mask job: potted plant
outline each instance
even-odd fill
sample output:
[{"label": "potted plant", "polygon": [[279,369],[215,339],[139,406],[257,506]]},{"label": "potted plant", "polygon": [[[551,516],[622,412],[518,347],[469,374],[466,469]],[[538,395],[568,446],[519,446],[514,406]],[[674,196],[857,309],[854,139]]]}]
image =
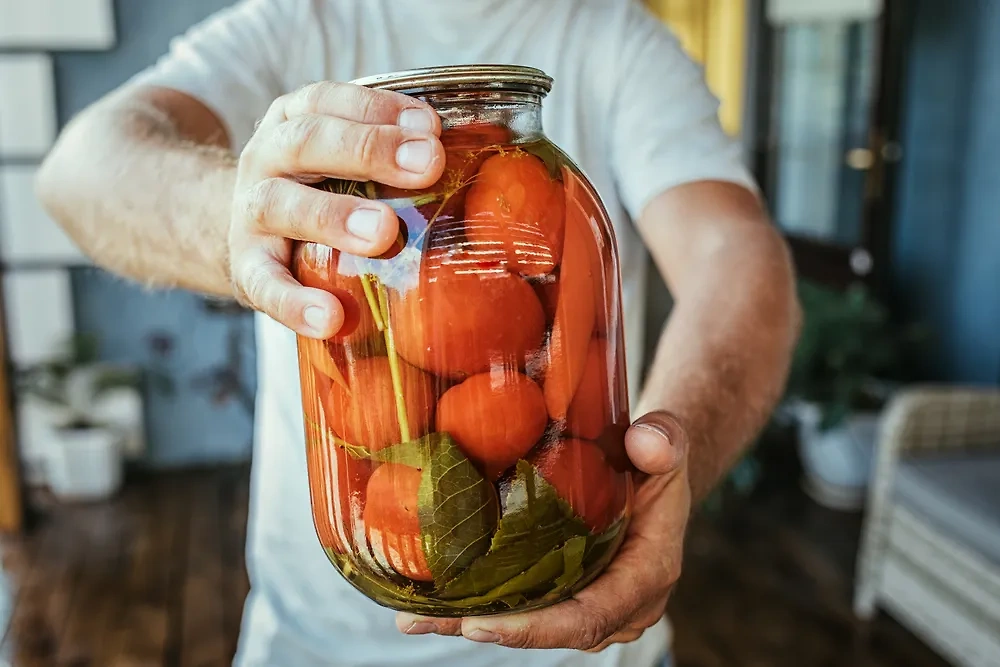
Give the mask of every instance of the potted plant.
[{"label": "potted plant", "polygon": [[886,309],[860,283],[841,292],[806,282],[799,284],[799,295],[804,313],[804,326],[794,357],[788,386],[786,406],[798,421],[799,451],[804,471],[806,491],[819,503],[837,509],[859,509],[863,503],[870,474],[881,409],[892,394],[893,380],[897,378],[905,350],[920,334],[915,328],[898,328],[893,325]]},{"label": "potted plant", "polygon": [[96,342],[91,337],[80,336],[71,340],[64,351],[50,360],[20,369],[17,375],[18,398],[35,402],[41,409],[34,412],[44,423],[21,426],[39,432],[39,426],[47,438],[43,455],[45,480],[56,495],[67,500],[94,500],[112,496],[120,486],[122,475],[122,451],[125,439],[130,435],[109,412],[105,399],[110,396],[137,395],[140,377],[136,371],[98,362]]}]

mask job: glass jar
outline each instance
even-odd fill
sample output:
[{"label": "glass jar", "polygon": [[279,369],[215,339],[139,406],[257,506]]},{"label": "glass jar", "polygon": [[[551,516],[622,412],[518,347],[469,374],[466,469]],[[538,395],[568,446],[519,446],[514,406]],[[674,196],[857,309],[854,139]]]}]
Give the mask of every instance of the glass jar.
[{"label": "glass jar", "polygon": [[447,169],[433,188],[405,191],[379,184],[329,180],[317,187],[385,201],[399,214],[400,234],[394,247],[380,258],[360,258],[311,242],[296,245],[293,270],[301,284],[331,291],[344,304],[345,327],[329,341],[298,338],[312,512],[320,542],[334,565],[357,588],[378,603],[396,609],[437,616],[481,615],[537,607],[563,600],[592,581],[609,564],[624,536],[632,505],[632,478],[623,443],[628,414],[617,252],[609,219],[594,189],[581,170],[541,132],[541,103],[552,82],[541,70],[511,66],[460,66],[409,71],[365,79],[355,83],[414,95],[434,106],[442,120]]}]

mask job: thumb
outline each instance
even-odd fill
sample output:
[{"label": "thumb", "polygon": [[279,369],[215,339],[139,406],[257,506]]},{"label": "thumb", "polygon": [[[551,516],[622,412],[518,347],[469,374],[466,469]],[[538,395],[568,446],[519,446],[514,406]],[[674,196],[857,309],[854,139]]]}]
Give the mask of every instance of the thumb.
[{"label": "thumb", "polygon": [[626,450],[631,461],[641,471],[650,475],[672,475],[685,464],[688,445],[688,437],[676,417],[665,411],[654,411],[637,419],[628,430],[625,437]]}]

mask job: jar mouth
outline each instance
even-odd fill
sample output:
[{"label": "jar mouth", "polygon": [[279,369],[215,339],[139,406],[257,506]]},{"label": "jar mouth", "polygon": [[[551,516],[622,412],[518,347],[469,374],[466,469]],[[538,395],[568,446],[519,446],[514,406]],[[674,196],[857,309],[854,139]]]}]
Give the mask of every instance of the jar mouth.
[{"label": "jar mouth", "polygon": [[440,92],[497,91],[526,93],[544,96],[551,91],[553,79],[541,70],[532,67],[513,65],[479,64],[420,68],[364,77],[351,82],[357,85],[378,89],[389,90],[409,95],[417,95]]}]

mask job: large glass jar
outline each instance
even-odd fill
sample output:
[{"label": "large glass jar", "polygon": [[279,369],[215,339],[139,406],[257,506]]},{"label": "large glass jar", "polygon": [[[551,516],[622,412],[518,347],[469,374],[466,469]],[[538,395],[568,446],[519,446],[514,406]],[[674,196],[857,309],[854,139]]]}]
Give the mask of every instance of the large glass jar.
[{"label": "large glass jar", "polygon": [[293,268],[301,283],[333,292],[343,303],[347,321],[337,337],[326,341],[298,338],[312,512],[319,539],[334,565],[352,584],[376,602],[395,609],[440,616],[479,615],[538,607],[565,599],[594,579],[614,556],[624,536],[632,504],[632,479],[623,443],[628,417],[617,254],[610,221],[595,191],[582,173],[541,131],[541,104],[552,80],[539,70],[510,66],[463,66],[409,71],[370,78],[356,83],[414,95],[432,104],[442,118],[447,169],[434,187],[410,192],[378,184],[328,180],[319,188],[386,201],[400,216],[400,235],[394,248],[378,259],[359,258],[312,242],[297,245]]}]

